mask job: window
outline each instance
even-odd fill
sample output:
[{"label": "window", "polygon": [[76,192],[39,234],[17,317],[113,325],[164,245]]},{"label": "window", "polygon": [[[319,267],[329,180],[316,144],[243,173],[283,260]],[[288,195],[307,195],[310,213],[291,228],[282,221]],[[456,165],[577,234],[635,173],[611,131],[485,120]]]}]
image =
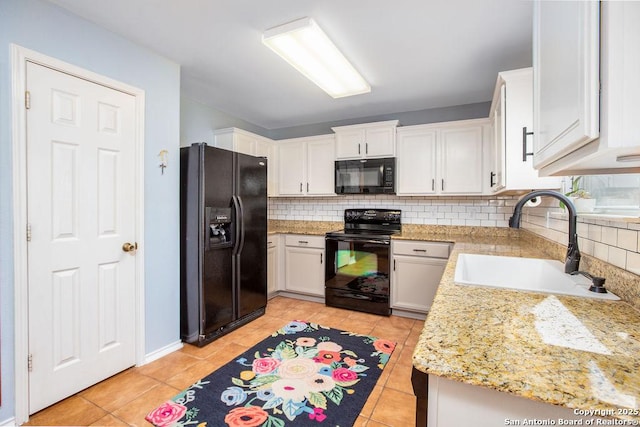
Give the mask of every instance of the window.
[{"label": "window", "polygon": [[[631,216],[635,217],[640,216],[640,174],[617,174],[613,175],[593,175],[583,176],[579,183],[579,187],[589,193],[591,197],[596,199],[596,204],[595,213]],[[565,182],[566,192],[571,190],[571,180],[568,178]]]}]

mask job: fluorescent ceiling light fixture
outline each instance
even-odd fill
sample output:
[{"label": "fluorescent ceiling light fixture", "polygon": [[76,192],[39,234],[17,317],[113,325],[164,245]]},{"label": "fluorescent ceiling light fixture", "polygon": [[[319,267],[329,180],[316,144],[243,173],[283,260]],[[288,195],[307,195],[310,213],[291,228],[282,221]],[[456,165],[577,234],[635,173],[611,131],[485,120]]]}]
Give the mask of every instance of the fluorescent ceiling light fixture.
[{"label": "fluorescent ceiling light fixture", "polygon": [[310,18],[306,17],[266,30],[262,37],[262,42],[283,58],[291,65],[334,98],[338,98],[371,92],[371,87],[355,69],[314,21]]}]

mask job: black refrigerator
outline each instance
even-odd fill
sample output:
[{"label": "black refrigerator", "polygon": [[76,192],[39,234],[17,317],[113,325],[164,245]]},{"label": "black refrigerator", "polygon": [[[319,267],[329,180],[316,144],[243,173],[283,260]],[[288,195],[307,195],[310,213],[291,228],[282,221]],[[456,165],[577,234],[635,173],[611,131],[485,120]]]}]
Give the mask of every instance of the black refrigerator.
[{"label": "black refrigerator", "polygon": [[181,337],[183,341],[201,346],[264,314],[267,300],[266,268],[267,202],[267,158],[247,155],[208,146],[204,143],[196,143],[181,149],[180,160],[181,189],[180,193],[181,271]]}]

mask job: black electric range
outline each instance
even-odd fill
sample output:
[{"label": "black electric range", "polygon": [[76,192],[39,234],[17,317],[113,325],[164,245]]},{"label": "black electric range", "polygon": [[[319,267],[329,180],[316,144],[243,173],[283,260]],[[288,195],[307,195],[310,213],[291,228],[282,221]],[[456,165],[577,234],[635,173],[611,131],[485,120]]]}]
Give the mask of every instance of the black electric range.
[{"label": "black electric range", "polygon": [[325,305],[390,316],[390,242],[392,234],[401,233],[401,211],[386,209],[346,209],[344,215],[345,223],[344,230],[326,233],[325,296]]}]

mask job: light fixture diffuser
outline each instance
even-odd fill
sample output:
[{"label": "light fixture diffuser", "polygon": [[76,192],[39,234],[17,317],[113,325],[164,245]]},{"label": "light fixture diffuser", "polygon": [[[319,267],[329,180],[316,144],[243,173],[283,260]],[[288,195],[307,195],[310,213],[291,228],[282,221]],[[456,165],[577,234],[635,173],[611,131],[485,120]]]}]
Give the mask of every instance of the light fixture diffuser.
[{"label": "light fixture diffuser", "polygon": [[322,89],[334,98],[338,98],[371,92],[371,87],[355,69],[314,21],[310,18],[306,17],[266,30],[262,37],[262,42]]}]

